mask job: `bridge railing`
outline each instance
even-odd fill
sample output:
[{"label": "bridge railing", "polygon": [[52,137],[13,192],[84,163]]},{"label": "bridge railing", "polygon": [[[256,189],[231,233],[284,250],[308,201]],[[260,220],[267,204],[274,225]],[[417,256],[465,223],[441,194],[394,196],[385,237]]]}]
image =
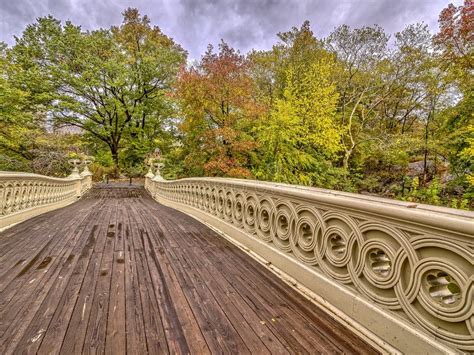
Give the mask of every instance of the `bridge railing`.
[{"label": "bridge railing", "polygon": [[55,178],[31,173],[11,172],[0,171],[0,230],[14,224],[42,213],[62,207],[75,201],[85,193],[92,187],[92,174],[86,169],[83,173],[73,172],[68,178]]},{"label": "bridge railing", "polygon": [[320,305],[369,338],[374,338],[404,352],[428,353],[456,351],[474,351],[474,213],[470,212],[327,190],[282,184],[223,178],[196,178],[168,181],[148,175],[145,186],[157,201],[186,212],[217,228],[278,268],[315,293]]}]

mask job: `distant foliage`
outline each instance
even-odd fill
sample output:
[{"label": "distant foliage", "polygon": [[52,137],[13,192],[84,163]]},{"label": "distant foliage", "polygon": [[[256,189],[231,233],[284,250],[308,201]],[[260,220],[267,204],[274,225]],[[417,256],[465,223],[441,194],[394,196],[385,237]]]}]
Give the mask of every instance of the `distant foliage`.
[{"label": "distant foliage", "polygon": [[[464,209],[474,209],[474,6],[471,0],[459,6],[449,5],[439,15],[439,33],[432,35],[425,24],[411,24],[391,37],[378,25],[353,28],[343,24],[325,38],[316,38],[308,21],[279,34],[272,49],[240,53],[223,40],[215,49],[210,45],[198,62],[186,62],[186,51],[135,9],[125,10],[122,25],[87,32],[70,22],[62,23],[50,16],[29,25],[11,48],[0,44],[0,170],[24,170],[59,176],[68,173],[67,159],[73,156],[94,156],[92,170],[96,179],[116,175],[138,176],[146,172],[145,158],[160,147],[163,164],[162,175],[168,179],[195,176],[216,176],[259,179],[379,195],[419,203],[426,203]],[[65,134],[64,126],[78,127],[74,134]]]}]

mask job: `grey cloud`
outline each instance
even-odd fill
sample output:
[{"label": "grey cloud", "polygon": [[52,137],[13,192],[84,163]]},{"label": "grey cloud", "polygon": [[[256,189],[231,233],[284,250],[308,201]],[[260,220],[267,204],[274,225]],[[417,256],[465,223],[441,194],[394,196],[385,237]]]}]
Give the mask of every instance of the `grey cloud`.
[{"label": "grey cloud", "polygon": [[350,4],[346,15],[347,23],[354,26],[380,24],[389,33],[393,33],[401,30],[406,25],[410,23],[421,22],[427,23],[430,27],[432,31],[436,31],[438,16],[442,8],[446,7],[448,3],[441,1],[423,1],[400,0],[396,1],[370,1],[370,14],[368,17],[367,8],[361,7],[354,3]]},{"label": "grey cloud", "polygon": [[[252,0],[70,0],[0,0],[0,40],[13,45],[13,35],[20,35],[27,24],[34,22],[36,18],[50,14],[62,20],[70,20],[86,29],[111,26],[121,23],[121,12],[128,7],[138,7],[142,14],[147,14],[153,23],[161,27],[163,31],[181,44],[190,54],[191,58],[199,58],[209,43],[217,44],[222,38],[244,53],[252,48],[266,49],[276,42],[276,33],[290,29],[293,26],[300,26],[305,19],[310,20],[315,34],[319,37],[325,36],[336,27],[344,23],[354,27],[377,24],[381,25],[389,33],[400,31],[406,24],[423,21],[429,25],[432,31],[436,31],[438,13],[450,2],[445,0],[421,1],[417,0]],[[457,0],[455,4],[460,5],[463,0]]]}]

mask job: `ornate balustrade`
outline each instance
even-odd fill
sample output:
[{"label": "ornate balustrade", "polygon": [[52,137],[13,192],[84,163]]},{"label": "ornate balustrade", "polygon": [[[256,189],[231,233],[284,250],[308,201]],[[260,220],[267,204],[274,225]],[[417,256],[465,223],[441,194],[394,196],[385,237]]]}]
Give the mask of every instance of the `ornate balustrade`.
[{"label": "ornate balustrade", "polygon": [[92,174],[87,170],[80,174],[74,171],[69,178],[56,178],[29,173],[9,172],[0,172],[0,230],[13,224],[42,213],[62,207],[75,201],[92,187]]},{"label": "ornate balustrade", "polygon": [[160,202],[184,211],[216,227],[232,238],[267,260],[316,294],[320,304],[369,338],[376,338],[403,352],[432,353],[459,350],[474,352],[474,213],[470,212],[306,187],[233,179],[209,178],[196,178],[173,181],[164,181],[147,173],[145,188]]}]

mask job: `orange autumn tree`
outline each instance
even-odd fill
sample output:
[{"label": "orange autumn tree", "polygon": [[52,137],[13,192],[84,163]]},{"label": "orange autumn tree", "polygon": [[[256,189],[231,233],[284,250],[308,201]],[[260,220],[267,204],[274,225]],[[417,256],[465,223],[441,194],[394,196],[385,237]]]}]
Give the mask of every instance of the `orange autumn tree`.
[{"label": "orange autumn tree", "polygon": [[[474,94],[474,77],[473,73],[474,67],[474,0],[464,0],[464,4],[459,6],[449,4],[446,8],[442,10],[439,16],[439,32],[434,37],[434,43],[436,47],[441,53],[440,69],[448,72],[448,78],[455,82],[458,88],[464,96],[463,100],[473,100]],[[472,103],[468,103],[466,107],[472,107]]]},{"label": "orange autumn tree", "polygon": [[250,74],[250,63],[247,59],[224,42],[220,42],[218,53],[214,53],[213,47],[209,46],[207,51],[198,64],[181,70],[176,86],[176,96],[179,104],[182,121],[180,125],[180,130],[183,135],[183,153],[185,157],[185,168],[187,175],[196,175],[238,177],[251,177],[250,168],[250,163],[256,144],[250,133],[254,121],[259,115],[260,110],[255,100],[254,93],[254,84]]}]

